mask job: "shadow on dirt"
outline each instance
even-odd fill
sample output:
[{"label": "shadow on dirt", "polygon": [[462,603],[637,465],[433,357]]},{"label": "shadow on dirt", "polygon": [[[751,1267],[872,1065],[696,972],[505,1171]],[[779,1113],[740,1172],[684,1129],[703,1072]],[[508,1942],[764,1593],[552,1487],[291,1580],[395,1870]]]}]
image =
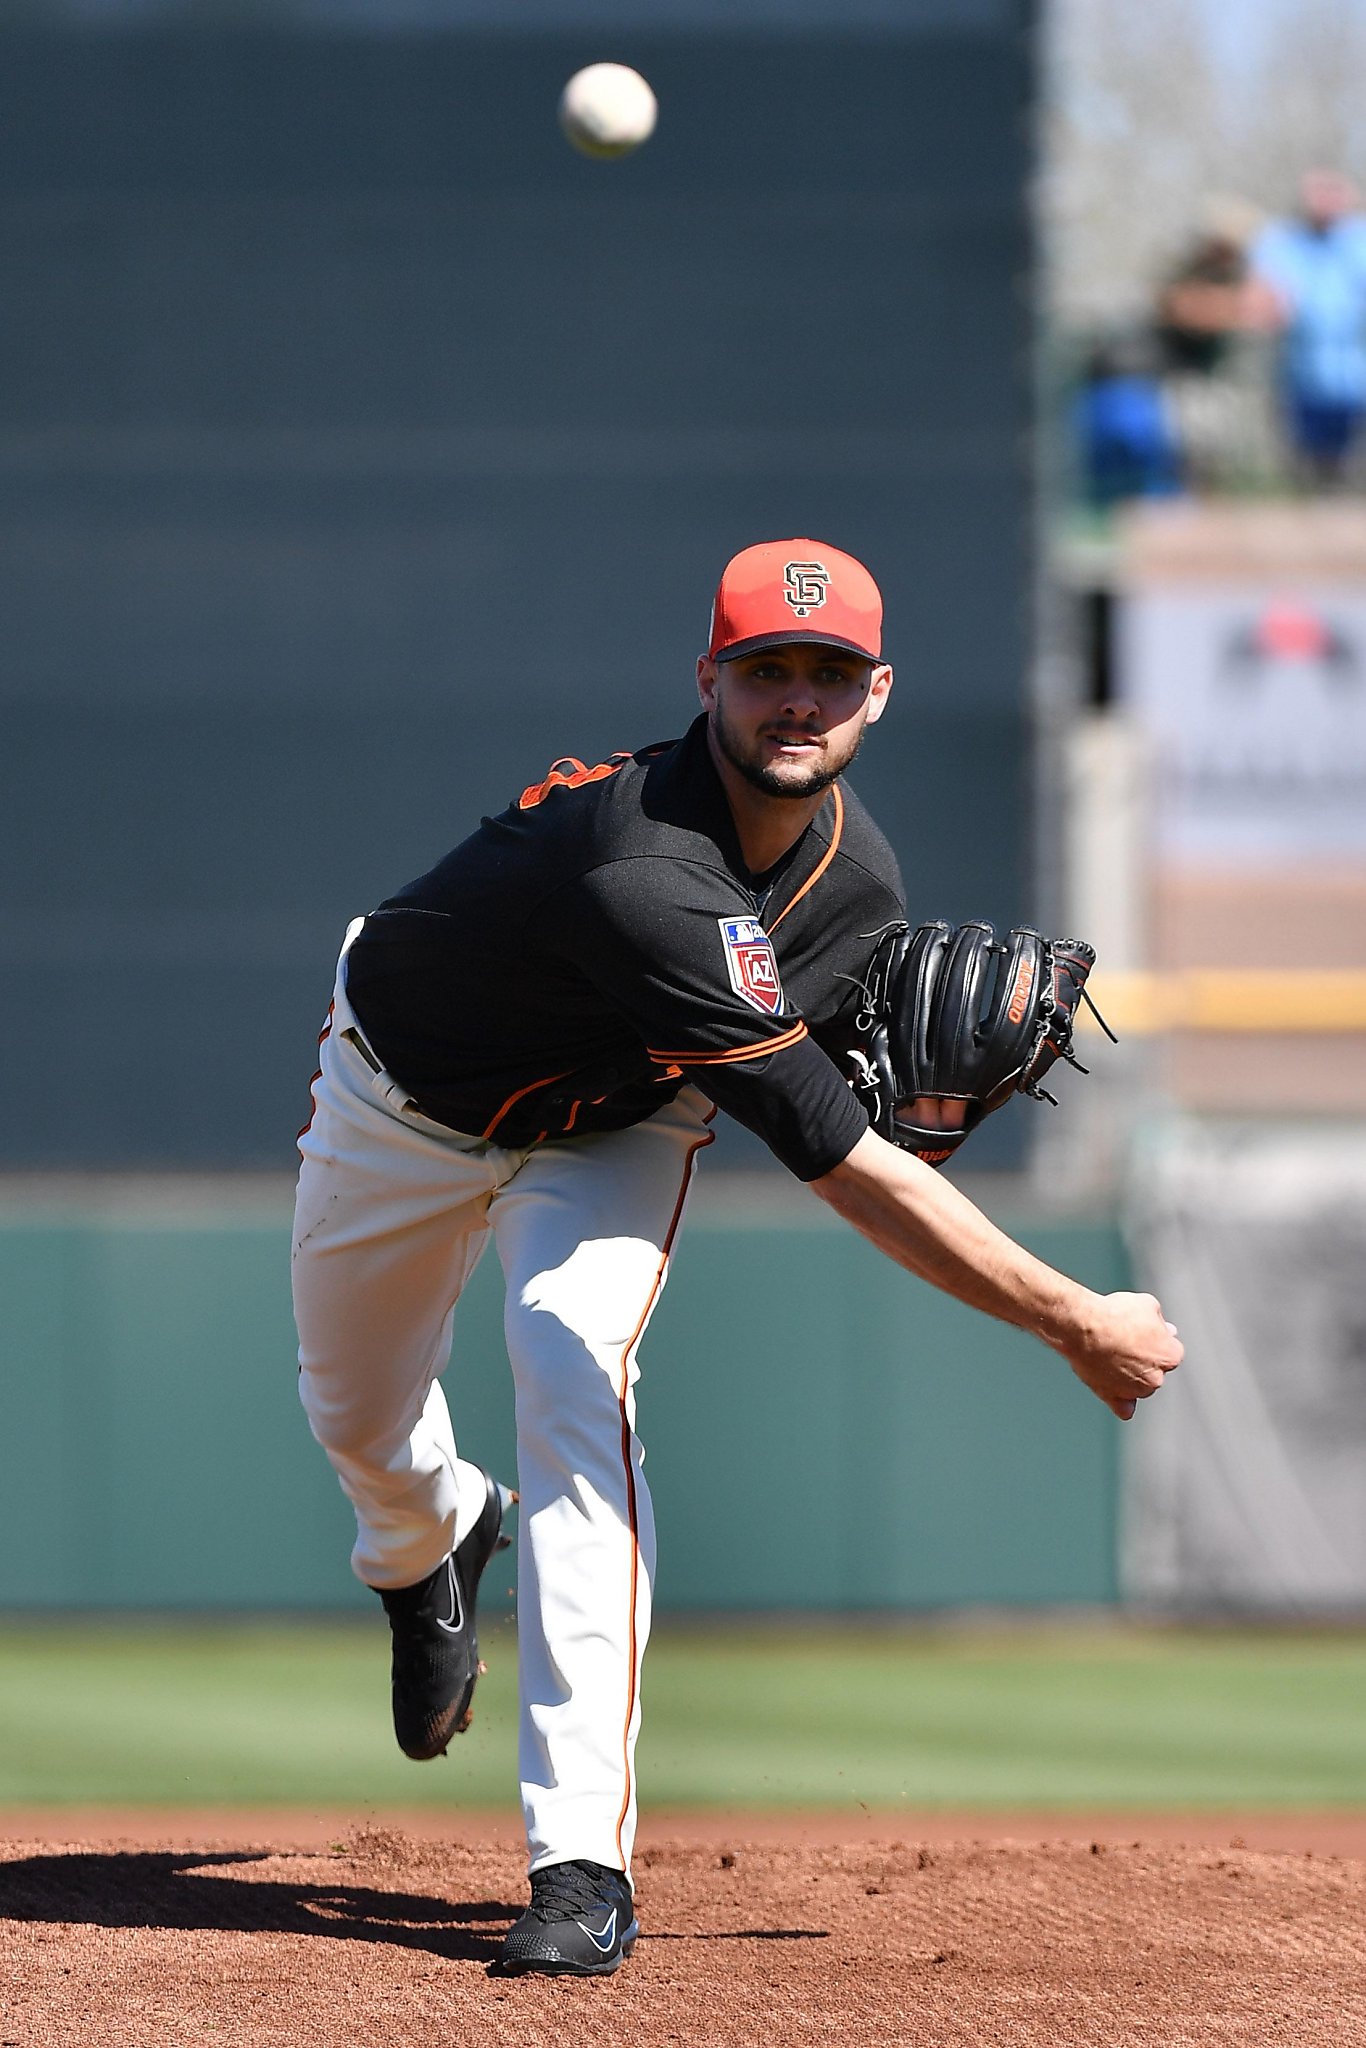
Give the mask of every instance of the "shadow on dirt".
[{"label": "shadow on dirt", "polygon": [[251,1852],[129,1852],[40,1854],[0,1863],[0,1919],[134,1929],[217,1930],[333,1937],[424,1950],[447,1959],[492,1963],[501,1951],[503,1931],[522,1909],[499,1901],[458,1902],[349,1882],[339,1873],[336,1884],[248,1880],[228,1874],[234,1868],[267,1860]]},{"label": "shadow on dirt", "polygon": [[747,1928],[738,1930],[677,1932],[650,1930],[648,1938],[651,1942],[666,1941],[698,1942],[715,1941],[814,1941],[830,1939],[829,1931],[824,1929],[765,1929]]}]

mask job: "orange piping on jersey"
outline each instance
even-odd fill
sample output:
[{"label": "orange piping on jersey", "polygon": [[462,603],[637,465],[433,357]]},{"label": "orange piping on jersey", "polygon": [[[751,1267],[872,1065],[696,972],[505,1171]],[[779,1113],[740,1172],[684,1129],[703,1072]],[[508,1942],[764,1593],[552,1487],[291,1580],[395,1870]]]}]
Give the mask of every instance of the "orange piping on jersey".
[{"label": "orange piping on jersey", "polygon": [[581,1099],[576,1099],[572,1104],[561,1135],[568,1135],[573,1129],[581,1103]]},{"label": "orange piping on jersey", "polygon": [[[542,783],[527,786],[518,801],[518,809],[525,810],[538,806],[555,787],[576,788],[609,778],[617,773],[633,757],[628,753],[614,753],[609,759],[590,768],[576,757],[562,757],[554,763]],[[569,773],[562,772],[567,765]]]},{"label": "orange piping on jersey", "polygon": [[550,1086],[553,1082],[566,1078],[571,1069],[527,1083],[507,1099],[481,1135],[484,1140],[489,1140],[500,1123],[512,1107],[526,1095],[541,1087]]},{"label": "orange piping on jersey", "polygon": [[700,1053],[689,1051],[663,1052],[648,1048],[650,1059],[661,1063],[678,1063],[685,1067],[732,1063],[758,1058],[789,1047],[807,1035],[807,1025],[802,1019],[778,1037],[761,1041],[720,1053]]},{"label": "orange piping on jersey", "polygon": [[714,1141],[714,1133],[709,1130],[688,1149],[681,1183],[647,1300],[630,1338],[621,1354],[618,1396],[621,1424],[621,1446],[625,1477],[631,1552],[629,1587],[629,1673],[625,1715],[622,1729],[624,1790],[616,1826],[616,1846],[624,1868],[627,1862],[623,1844],[623,1832],[633,1793],[630,1757],[630,1732],[637,1699],[639,1654],[637,1618],[640,1566],[638,1506],[632,1446],[632,1429],[628,1406],[630,1362],[651,1315],[666,1276],[673,1242],[681,1218],[697,1152]]},{"label": "orange piping on jersey", "polygon": [[820,880],[836,855],[841,840],[844,818],[844,809],[842,793],[837,782],[831,787],[836,811],[831,841],[824,855],[811,875],[767,929],[770,937],[788,914]]}]

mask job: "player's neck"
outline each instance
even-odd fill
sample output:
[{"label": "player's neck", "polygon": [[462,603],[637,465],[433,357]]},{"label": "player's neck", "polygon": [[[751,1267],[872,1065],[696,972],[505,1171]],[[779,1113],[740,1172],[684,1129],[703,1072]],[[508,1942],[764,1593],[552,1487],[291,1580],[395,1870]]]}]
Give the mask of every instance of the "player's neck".
[{"label": "player's neck", "polygon": [[711,754],[734,820],[743,859],[752,874],[762,874],[782,858],[802,835],[825,801],[826,789],[804,798],[774,797],[754,787],[712,743]]}]

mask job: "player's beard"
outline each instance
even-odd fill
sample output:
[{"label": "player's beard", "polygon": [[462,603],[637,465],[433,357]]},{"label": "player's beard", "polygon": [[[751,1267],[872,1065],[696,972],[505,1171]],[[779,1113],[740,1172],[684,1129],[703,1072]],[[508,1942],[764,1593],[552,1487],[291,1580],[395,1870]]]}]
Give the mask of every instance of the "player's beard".
[{"label": "player's beard", "polygon": [[807,798],[829,787],[853,761],[861,746],[864,727],[860,728],[846,748],[837,755],[832,752],[827,738],[825,750],[805,769],[796,774],[782,772],[776,764],[766,763],[760,755],[760,741],[756,740],[749,747],[727,724],[723,707],[719,701],[712,706],[711,721],[719,750],[730,764],[756,789],[769,796],[793,799]]}]

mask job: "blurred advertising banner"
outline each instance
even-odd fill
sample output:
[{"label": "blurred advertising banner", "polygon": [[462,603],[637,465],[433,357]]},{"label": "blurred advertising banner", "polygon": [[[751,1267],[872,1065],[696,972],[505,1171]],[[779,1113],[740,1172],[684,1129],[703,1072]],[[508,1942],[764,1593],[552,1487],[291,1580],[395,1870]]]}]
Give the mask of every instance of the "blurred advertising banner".
[{"label": "blurred advertising banner", "polygon": [[1123,1597],[1135,1603],[1187,1610],[1245,1609],[1326,1616],[1366,1611],[1366,1311],[1360,1279],[1366,1267],[1366,1124],[1294,1136],[1205,1126],[1181,1119],[1150,1133],[1131,1196],[1129,1223],[1135,1262],[1183,1334],[1187,1360],[1154,1400],[1143,1404],[1127,1436],[1121,1571]]},{"label": "blurred advertising banner", "polygon": [[1255,583],[1200,589],[1151,584],[1130,592],[1122,610],[1121,668],[1125,700],[1151,740],[1152,850],[1159,860],[1205,865],[1278,865],[1285,861],[1366,860],[1366,587],[1265,587]]},{"label": "blurred advertising banner", "polygon": [[[1366,523],[1366,500],[1183,503],[1128,513],[1118,525],[1111,571],[1110,686],[1090,720],[1110,743],[1112,793],[1126,771],[1131,791],[1109,797],[1109,813],[1073,866],[1093,868],[1128,906],[1120,948],[1101,955],[1149,976],[1158,999],[1146,1027],[1153,1035],[1148,1079],[1168,1100],[1202,1113],[1366,1114]],[[1121,888],[1115,822],[1132,816]],[[1078,816],[1099,810],[1100,791],[1089,789]]]}]

